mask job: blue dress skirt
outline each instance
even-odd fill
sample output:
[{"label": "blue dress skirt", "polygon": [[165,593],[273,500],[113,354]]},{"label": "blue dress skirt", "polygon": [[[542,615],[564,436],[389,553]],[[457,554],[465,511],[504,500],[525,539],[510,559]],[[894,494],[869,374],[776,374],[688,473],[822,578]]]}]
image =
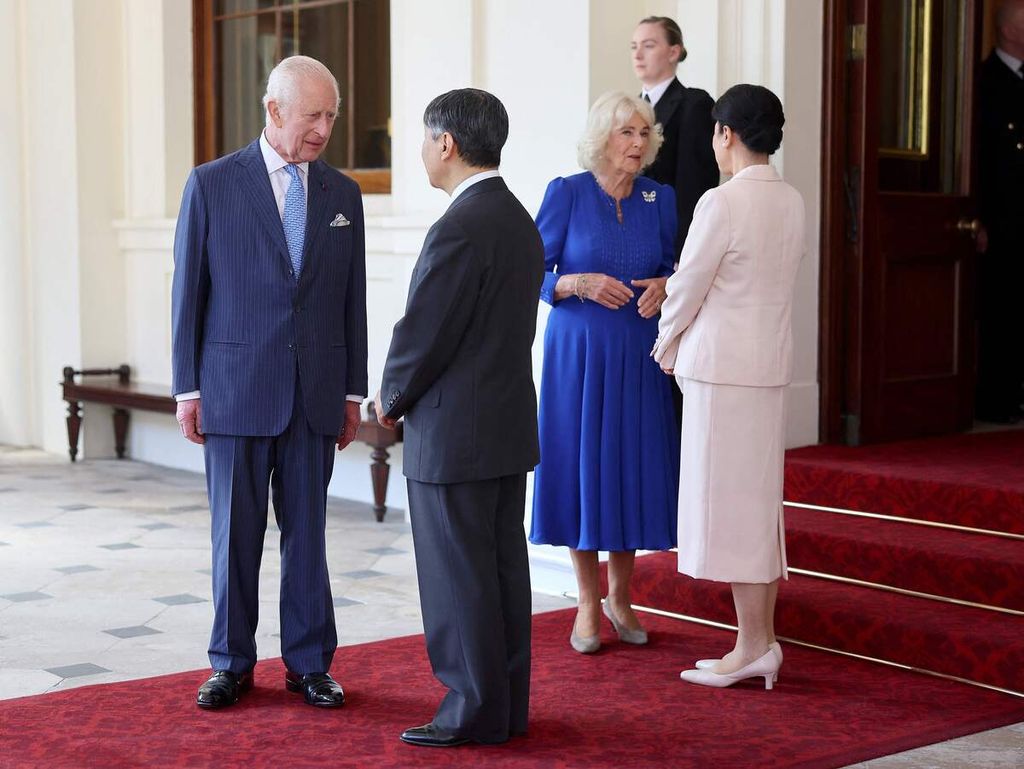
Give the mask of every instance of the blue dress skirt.
[{"label": "blue dress skirt", "polygon": [[[657,334],[657,318],[643,319],[636,310],[641,289],[629,285],[632,279],[666,276],[672,272],[676,219],[673,189],[638,176],[631,196],[621,201],[623,223],[617,221],[614,203],[589,172],[551,182],[536,221],[545,245],[547,268],[541,299],[553,304],[545,334],[539,417],[541,461],[536,470],[530,542],[568,546],[574,549],[620,551],[643,549],[657,550],[675,547],[679,459],[679,432],[670,392],[671,382],[649,355]],[[554,303],[554,286],[560,274],[604,273],[620,280],[634,291],[635,298],[616,311],[572,297]]]}]

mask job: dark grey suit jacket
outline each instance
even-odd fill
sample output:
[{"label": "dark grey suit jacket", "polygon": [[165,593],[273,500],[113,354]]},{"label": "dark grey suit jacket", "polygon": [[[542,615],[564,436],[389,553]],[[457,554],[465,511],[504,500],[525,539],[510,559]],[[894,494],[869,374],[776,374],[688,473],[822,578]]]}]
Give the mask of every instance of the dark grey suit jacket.
[{"label": "dark grey suit jacket", "polygon": [[660,183],[670,185],[675,189],[678,220],[678,231],[675,247],[676,257],[680,254],[691,224],[696,204],[705,191],[718,185],[720,176],[712,145],[715,121],[710,114],[714,103],[709,94],[701,89],[685,87],[675,78],[655,106],[656,120],[662,125],[664,141],[654,162],[643,174]]},{"label": "dark grey suit jacket", "polygon": [[404,473],[409,479],[429,483],[460,483],[528,472],[539,462],[536,395],[532,373],[532,350],[544,263],[543,243],[531,217],[499,177],[477,182],[461,194],[429,231],[411,279],[405,315],[395,326],[381,387],[384,412],[391,418],[405,417],[403,463]]}]

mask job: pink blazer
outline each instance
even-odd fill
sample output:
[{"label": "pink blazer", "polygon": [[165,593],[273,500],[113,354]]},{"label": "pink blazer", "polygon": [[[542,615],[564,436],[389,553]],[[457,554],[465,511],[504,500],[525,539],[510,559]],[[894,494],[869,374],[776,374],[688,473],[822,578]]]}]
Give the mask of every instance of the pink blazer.
[{"label": "pink blazer", "polygon": [[792,347],[791,314],[794,284],[798,266],[805,252],[805,210],[802,196],[769,165],[756,165],[745,168],[724,184],[708,191],[699,199],[676,273],[667,280],[667,298],[662,306],[658,337],[652,354],[662,367],[673,368],[676,376],[720,384],[755,386],[781,386],[790,382],[792,374]]}]

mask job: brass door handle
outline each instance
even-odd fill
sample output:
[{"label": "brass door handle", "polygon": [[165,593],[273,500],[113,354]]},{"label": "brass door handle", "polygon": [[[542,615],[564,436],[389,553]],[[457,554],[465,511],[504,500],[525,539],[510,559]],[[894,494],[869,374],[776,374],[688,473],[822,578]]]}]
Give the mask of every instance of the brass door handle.
[{"label": "brass door handle", "polygon": [[961,233],[969,233],[972,237],[977,235],[982,226],[980,220],[974,219],[960,218],[956,224],[956,230]]}]

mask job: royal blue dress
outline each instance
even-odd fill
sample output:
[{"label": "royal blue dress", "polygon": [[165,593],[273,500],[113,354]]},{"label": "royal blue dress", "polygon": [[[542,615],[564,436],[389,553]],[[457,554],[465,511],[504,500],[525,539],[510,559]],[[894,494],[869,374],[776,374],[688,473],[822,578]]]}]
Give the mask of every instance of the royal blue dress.
[{"label": "royal blue dress", "polygon": [[[670,381],[650,355],[657,335],[658,317],[643,319],[636,309],[642,290],[629,284],[631,280],[671,275],[673,269],[677,217],[673,188],[637,176],[630,196],[621,201],[623,223],[618,222],[613,198],[605,193],[591,173],[587,172],[551,181],[536,219],[546,252],[546,271],[540,298],[553,305],[546,328],[539,409],[541,461],[536,470],[530,542],[590,550],[623,551],[641,549],[662,550],[675,546],[680,435],[670,392]],[[605,273],[634,290],[634,299],[616,311],[571,296],[555,303],[554,288],[560,274]]]}]

